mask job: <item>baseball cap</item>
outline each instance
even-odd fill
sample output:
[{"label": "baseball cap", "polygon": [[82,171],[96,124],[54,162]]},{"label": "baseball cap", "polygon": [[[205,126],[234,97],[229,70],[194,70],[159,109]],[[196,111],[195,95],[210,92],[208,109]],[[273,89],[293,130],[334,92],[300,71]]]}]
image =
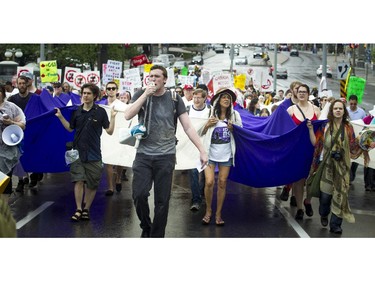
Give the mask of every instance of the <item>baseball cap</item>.
[{"label": "baseball cap", "polygon": [[184,86],[184,90],[191,90],[195,88],[191,85],[187,84],[185,85]]},{"label": "baseball cap", "polygon": [[33,74],[31,72],[25,71],[21,73],[20,77],[24,77],[28,79],[33,80]]}]

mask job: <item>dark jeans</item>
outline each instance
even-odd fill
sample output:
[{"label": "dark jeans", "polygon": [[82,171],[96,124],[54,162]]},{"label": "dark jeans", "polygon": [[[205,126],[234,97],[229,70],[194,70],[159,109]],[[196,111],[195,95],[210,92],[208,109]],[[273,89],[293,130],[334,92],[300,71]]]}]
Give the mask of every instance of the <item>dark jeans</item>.
[{"label": "dark jeans", "polygon": [[192,204],[197,203],[201,204],[202,202],[202,195],[204,195],[205,176],[203,171],[200,173],[202,173],[201,178],[197,169],[193,169],[189,171],[190,178],[190,182],[192,195]]},{"label": "dark jeans", "polygon": [[[322,192],[320,192],[320,196],[319,201],[320,203],[319,208],[319,212],[320,216],[324,217],[328,217],[331,211],[331,209],[332,195]],[[332,212],[330,220],[330,227],[331,229],[335,229],[339,227],[341,227],[342,221],[343,219],[338,217],[334,214]]]},{"label": "dark jeans", "polygon": [[350,172],[350,182],[353,182],[355,180],[357,168],[358,168],[359,164],[355,162],[353,162],[351,163]]},{"label": "dark jeans", "polygon": [[375,170],[371,168],[367,167],[364,167],[364,178],[365,188],[371,188],[371,189],[375,188]]},{"label": "dark jeans", "polygon": [[[137,153],[132,167],[133,171],[133,180],[132,184],[133,194],[133,198],[137,215],[140,221],[140,227],[146,231],[150,231],[151,237],[164,237],[168,214],[173,174],[176,159],[174,154],[153,156]],[[154,184],[154,218],[151,223],[150,214],[148,199],[153,182]]]}]

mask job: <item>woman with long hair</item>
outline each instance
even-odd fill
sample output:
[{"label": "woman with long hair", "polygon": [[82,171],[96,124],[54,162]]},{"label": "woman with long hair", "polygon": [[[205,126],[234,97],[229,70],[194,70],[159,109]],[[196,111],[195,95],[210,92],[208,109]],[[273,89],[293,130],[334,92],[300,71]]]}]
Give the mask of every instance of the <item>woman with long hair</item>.
[{"label": "woman with long hair", "polygon": [[[302,84],[298,86],[296,96],[298,102],[287,109],[289,114],[296,125],[300,125],[305,119],[312,120],[317,120],[320,115],[320,111],[318,107],[314,105],[309,102],[309,96],[310,90],[307,84]],[[304,205],[306,213],[309,217],[313,216],[313,210],[311,204],[311,198],[307,197],[303,201],[304,187],[306,178],[302,178],[292,184],[292,187],[296,201],[297,208],[297,212],[294,218],[298,220],[303,220],[304,213],[302,205]]]},{"label": "woman with long hair", "polygon": [[[357,159],[363,152],[364,158],[364,165],[367,166],[369,162],[369,155],[367,150],[363,150],[359,145],[359,138],[355,137],[354,131],[352,126],[348,119],[349,115],[345,105],[343,101],[338,99],[331,103],[327,117],[328,121],[324,128],[323,134],[315,134],[310,120],[307,122],[311,142],[315,147],[313,163],[310,170],[310,174],[314,173],[318,167],[322,152],[323,150],[323,158],[327,157],[320,182],[319,212],[322,226],[328,226],[328,217],[331,212],[330,225],[330,232],[341,235],[342,231],[341,225],[344,217],[349,222],[354,223],[355,219],[349,207],[348,195],[350,188],[350,169],[351,163],[350,159]],[[374,147],[375,143],[373,141],[370,147]]]},{"label": "woman with long hair", "polygon": [[231,89],[223,88],[217,91],[211,101],[213,108],[211,116],[200,134],[205,136],[203,143],[208,153],[209,160],[207,168],[204,170],[205,174],[205,189],[204,191],[206,203],[206,211],[201,223],[207,226],[210,222],[212,214],[212,202],[215,179],[215,169],[217,165],[219,170],[217,189],[217,206],[215,216],[215,221],[216,225],[221,226],[225,224],[222,218],[222,210],[226,192],[227,179],[230,171],[230,167],[234,165],[235,147],[235,141],[232,135],[233,129],[233,124],[237,125],[242,127],[242,121],[239,113],[233,109],[233,104],[236,100],[236,95]]}]

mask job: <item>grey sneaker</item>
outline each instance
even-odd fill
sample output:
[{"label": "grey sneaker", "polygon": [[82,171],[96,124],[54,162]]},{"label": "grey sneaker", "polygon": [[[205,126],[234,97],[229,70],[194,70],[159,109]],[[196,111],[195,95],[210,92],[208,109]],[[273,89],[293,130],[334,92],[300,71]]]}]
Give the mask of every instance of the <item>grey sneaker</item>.
[{"label": "grey sneaker", "polygon": [[190,208],[191,211],[198,211],[200,208],[200,204],[198,203],[193,203]]}]

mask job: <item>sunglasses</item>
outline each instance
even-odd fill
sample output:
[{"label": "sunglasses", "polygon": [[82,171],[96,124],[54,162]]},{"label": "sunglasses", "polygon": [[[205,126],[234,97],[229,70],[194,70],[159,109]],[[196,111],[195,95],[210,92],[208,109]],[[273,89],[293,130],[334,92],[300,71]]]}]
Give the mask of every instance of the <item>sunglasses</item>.
[{"label": "sunglasses", "polygon": [[106,90],[110,91],[110,90],[114,91],[118,89],[115,87],[107,87]]}]

